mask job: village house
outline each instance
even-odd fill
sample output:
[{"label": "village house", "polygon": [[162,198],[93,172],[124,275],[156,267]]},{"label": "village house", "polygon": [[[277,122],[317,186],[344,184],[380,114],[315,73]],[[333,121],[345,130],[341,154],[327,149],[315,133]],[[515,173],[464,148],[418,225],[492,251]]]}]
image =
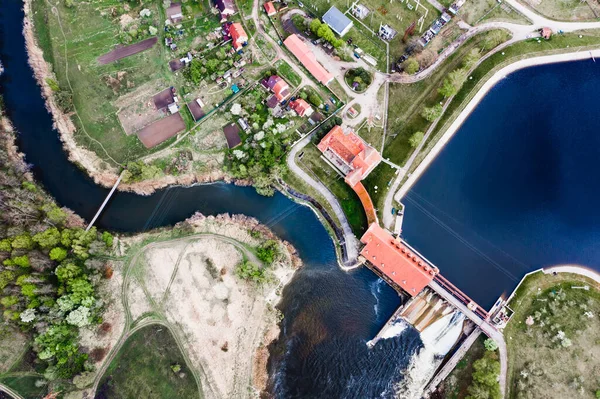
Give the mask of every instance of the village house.
[{"label": "village house", "polygon": [[283,79],[276,75],[274,75],[269,78],[267,82],[267,86],[274,94],[279,102],[284,100],[291,95],[290,88],[287,82]]},{"label": "village house", "polygon": [[290,101],[289,105],[291,109],[295,111],[300,117],[305,117],[303,116],[309,117],[313,114],[314,110],[313,109],[308,102],[301,98],[299,98],[292,101]]},{"label": "village house", "polygon": [[277,11],[272,1],[271,1],[264,3],[264,7],[268,17],[275,15],[277,12]]},{"label": "village house", "polygon": [[353,26],[353,22],[343,13],[335,7],[331,7],[323,16],[322,20],[336,33],[342,38]]},{"label": "village house", "polygon": [[173,3],[166,9],[166,14],[171,23],[176,23],[181,22],[183,19],[182,8],[181,3]]},{"label": "village house", "polygon": [[247,44],[248,37],[241,24],[242,23],[234,23],[230,26],[229,31],[232,41],[233,48],[237,51]]},{"label": "village house", "polygon": [[239,135],[240,129],[235,122],[232,122],[222,128],[227,142],[228,148],[231,149],[236,147],[241,144],[241,139]]},{"label": "village house", "polygon": [[318,81],[326,85],[334,79],[333,75],[326,70],[317,60],[315,56],[312,52],[300,38],[295,33],[285,39],[284,43],[287,48]]},{"label": "village house", "polygon": [[215,0],[214,4],[220,14],[221,22],[227,21],[228,17],[235,14],[237,11],[235,4],[233,0]]}]

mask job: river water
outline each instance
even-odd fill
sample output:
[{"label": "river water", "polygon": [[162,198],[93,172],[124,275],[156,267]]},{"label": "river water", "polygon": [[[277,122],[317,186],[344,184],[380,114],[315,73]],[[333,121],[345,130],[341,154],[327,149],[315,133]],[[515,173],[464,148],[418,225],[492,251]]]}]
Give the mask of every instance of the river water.
[{"label": "river water", "polygon": [[[555,140],[572,153],[585,146],[591,153],[600,148],[592,133],[594,119],[587,116],[596,103],[585,101],[578,108],[572,99],[591,99],[592,94],[599,92],[600,74],[585,62],[538,68],[517,73],[496,87],[408,195],[404,234],[408,241],[438,265],[445,275],[484,305],[491,304],[503,290],[510,289],[522,273],[541,264],[574,261],[594,266],[600,250],[591,245],[598,236],[598,210],[592,207],[600,188],[590,180],[574,186],[572,194],[555,192],[549,188],[564,189],[557,181],[574,175],[545,174],[560,156],[550,141]],[[297,248],[305,265],[285,290],[281,306],[285,315],[280,343],[273,350],[272,375],[274,393],[281,398],[363,398],[392,396],[394,384],[404,379],[403,374],[423,344],[417,332],[410,327],[403,329],[397,336],[382,340],[370,351],[365,343],[374,336],[401,302],[396,293],[365,268],[346,274],[338,268],[331,239],[312,211],[291,201],[281,194],[268,198],[257,195],[253,189],[220,183],[187,188],[177,187],[160,191],[147,197],[117,192],[96,224],[101,228],[127,232],[137,232],[176,223],[198,211],[210,215],[227,212],[244,214],[255,217]],[[19,133],[18,144],[37,178],[59,203],[90,220],[109,191],[96,185],[67,159],[28,65],[21,31],[23,14],[19,0],[0,0],[0,59],[7,70],[0,78],[0,87],[9,116]],[[554,115],[561,122],[572,112],[577,115],[569,129],[554,139],[544,138],[543,133],[554,131],[548,118],[539,128],[530,117]],[[572,196],[577,209],[566,212],[556,220],[569,220],[574,212],[580,217],[561,227],[546,222],[563,196]],[[496,184],[509,187],[513,180],[519,181],[524,201],[496,189]],[[541,96],[534,95],[539,88],[533,84],[527,92],[520,89],[534,80],[545,87]],[[585,172],[593,173],[595,165],[586,162]],[[530,193],[532,179],[542,187]],[[585,138],[576,139],[582,130],[587,132]],[[497,272],[498,263],[509,273]],[[467,184],[485,184],[477,189]],[[501,171],[484,169],[501,166]],[[568,227],[578,228],[575,236]],[[578,82],[565,81],[563,75]],[[510,107],[517,101],[522,107]]]}]

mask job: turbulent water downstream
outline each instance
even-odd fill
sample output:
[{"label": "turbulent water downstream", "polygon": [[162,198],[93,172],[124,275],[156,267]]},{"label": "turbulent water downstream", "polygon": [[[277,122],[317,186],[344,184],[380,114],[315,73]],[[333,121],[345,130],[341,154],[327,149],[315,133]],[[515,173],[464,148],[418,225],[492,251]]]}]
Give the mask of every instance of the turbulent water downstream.
[{"label": "turbulent water downstream", "polygon": [[[102,228],[132,233],[175,223],[198,211],[208,214],[239,213],[255,217],[297,248],[305,266],[285,290],[281,306],[285,315],[280,343],[272,351],[271,371],[274,396],[284,398],[363,398],[396,396],[398,383],[401,397],[411,397],[434,370],[437,355],[445,353],[450,342],[456,335],[460,316],[451,314],[427,328],[421,336],[410,326],[402,324],[370,350],[365,343],[372,338],[401,303],[396,293],[365,268],[347,274],[338,269],[331,239],[312,211],[278,194],[271,198],[260,197],[251,189],[221,183],[187,188],[178,187],[160,191],[147,197],[117,192],[97,224]],[[460,193],[468,190],[451,163],[443,163],[438,159],[410,194],[405,221],[405,234],[409,242],[437,264],[445,275],[486,305],[514,283],[509,279],[486,280],[487,273],[496,273],[498,263],[507,274],[520,277],[522,272],[545,263],[567,245],[569,256],[581,248],[585,256],[574,259],[594,259],[600,264],[600,246],[592,247],[600,239],[598,211],[588,211],[593,220],[577,219],[577,227],[588,226],[588,231],[581,230],[575,235],[580,241],[570,239],[569,231],[557,228],[544,234],[544,246],[528,254],[527,247],[535,245],[531,229],[511,229],[511,241],[500,244],[493,251],[483,247],[490,230],[504,218],[512,220],[510,214],[503,213],[476,239],[478,230],[467,222],[472,219],[483,225],[489,198],[481,196],[460,206]],[[21,32],[23,15],[19,0],[0,0],[0,58],[5,68],[0,84],[8,115],[20,134],[18,143],[36,177],[59,202],[89,220],[107,195],[107,190],[95,185],[86,175],[67,160],[28,65]],[[511,136],[512,144],[504,143],[502,131],[511,128],[504,126],[486,153],[498,151],[511,165],[501,165],[516,174],[527,160],[538,162],[540,152],[553,147],[542,139],[540,148],[528,138]],[[466,145],[464,135],[460,131],[440,158],[458,162],[477,144]],[[550,83],[566,70],[571,79],[576,79],[571,66],[541,67]],[[522,93],[533,107],[548,102],[561,106],[546,92],[539,100],[530,93]],[[506,92],[508,83],[492,91],[492,109],[502,101],[511,101],[497,92]],[[594,187],[580,187],[575,196],[591,195],[597,201],[600,184]],[[506,262],[513,242],[518,242],[515,258],[524,259],[524,264]],[[581,131],[588,132],[590,122],[583,115],[575,122]],[[556,249],[547,246],[552,234],[562,237]],[[477,142],[484,141],[488,128],[481,128],[476,133]],[[554,95],[564,94],[565,86],[554,87],[547,88]],[[501,116],[486,110],[487,123]],[[501,196],[497,200],[517,206],[511,197]],[[598,113],[597,100],[584,103]],[[477,117],[481,112],[477,109],[472,117],[485,127],[486,123]],[[444,206],[446,191],[453,207]],[[481,164],[480,169],[470,175],[482,178]],[[533,197],[527,204],[533,207],[536,200],[545,200]],[[585,164],[592,171],[598,170],[595,164]],[[492,178],[499,178],[495,171],[487,171]],[[458,186],[446,188],[446,180]],[[600,142],[590,142],[596,149],[600,148]],[[550,226],[537,220],[539,228]],[[583,81],[574,87],[583,91]],[[543,178],[542,174],[533,173],[532,178]],[[519,157],[505,155],[516,151]],[[458,167],[464,174],[467,165]],[[456,148],[455,142],[461,142],[463,147]],[[571,146],[573,140],[562,140]],[[513,86],[508,96],[515,95]],[[456,226],[469,226],[462,231]],[[593,79],[600,84],[597,73]],[[523,75],[530,80],[532,73]],[[497,216],[495,207],[490,212]],[[469,213],[472,205],[476,212]]]}]

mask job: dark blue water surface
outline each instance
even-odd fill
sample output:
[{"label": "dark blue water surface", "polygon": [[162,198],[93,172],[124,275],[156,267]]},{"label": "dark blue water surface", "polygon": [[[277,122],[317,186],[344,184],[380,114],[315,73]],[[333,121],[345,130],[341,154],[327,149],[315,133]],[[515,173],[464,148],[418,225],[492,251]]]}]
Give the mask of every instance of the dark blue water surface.
[{"label": "dark blue water surface", "polygon": [[494,87],[416,183],[405,198],[404,234],[407,241],[440,267],[442,274],[482,305],[489,308],[501,292],[510,292],[525,273],[537,268],[560,264],[579,264],[600,270],[600,101],[600,64],[590,60],[535,67],[519,71],[507,77]]},{"label": "dark blue water surface", "polygon": [[[317,217],[309,208],[297,204],[279,193],[270,198],[257,195],[254,189],[219,183],[188,188],[178,187],[162,190],[148,197],[116,192],[97,224],[101,228],[129,232],[136,232],[173,224],[188,217],[197,211],[210,215],[222,213],[243,214],[255,217],[297,248],[305,265],[285,289],[281,306],[285,316],[281,338],[271,365],[275,395],[282,398],[303,397],[375,397],[386,391],[390,395],[392,384],[399,380],[412,354],[421,344],[418,334],[412,329],[396,339],[386,340],[374,350],[367,350],[366,341],[372,338],[400,304],[400,299],[393,290],[365,268],[351,273],[343,273],[337,265],[333,243]],[[22,32],[22,3],[17,0],[0,0],[0,59],[5,67],[5,74],[0,77],[0,88],[8,114],[19,134],[18,143],[36,177],[61,205],[68,207],[89,221],[109,191],[98,186],[66,158],[27,61]]]}]

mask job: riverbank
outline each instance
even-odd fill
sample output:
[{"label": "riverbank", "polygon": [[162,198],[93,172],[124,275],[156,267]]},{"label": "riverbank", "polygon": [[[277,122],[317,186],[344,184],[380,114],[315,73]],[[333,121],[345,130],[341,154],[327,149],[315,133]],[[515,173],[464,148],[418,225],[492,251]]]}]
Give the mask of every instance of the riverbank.
[{"label": "riverbank", "polygon": [[414,172],[412,172],[406,181],[394,195],[394,199],[399,202],[415,183],[460,128],[464,122],[491,89],[499,82],[510,74],[516,71],[533,66],[589,59],[595,57],[600,57],[600,49],[555,54],[519,60],[504,67],[497,71],[486,81],[451,124],[441,137],[418,165]]},{"label": "riverbank", "polygon": [[[112,290],[111,303],[123,302],[126,321],[117,330],[122,336],[111,348],[110,354],[99,367],[93,391],[103,390],[104,373],[128,337],[141,327],[158,321],[170,329],[206,398],[232,397],[246,392],[250,386],[257,394],[264,390],[268,379],[267,366],[269,355],[268,347],[280,335],[279,324],[283,316],[276,308],[282,292],[302,263],[294,247],[276,236],[272,231],[255,219],[241,215],[227,215],[207,216],[198,213],[174,227],[120,238],[117,246],[121,260],[115,263],[113,279],[120,280],[119,288]],[[269,276],[262,285],[244,280],[238,276],[239,264],[248,261],[257,264],[263,263],[257,257],[255,248],[268,241],[275,241],[279,250],[275,262],[271,265],[263,264]]]}]

